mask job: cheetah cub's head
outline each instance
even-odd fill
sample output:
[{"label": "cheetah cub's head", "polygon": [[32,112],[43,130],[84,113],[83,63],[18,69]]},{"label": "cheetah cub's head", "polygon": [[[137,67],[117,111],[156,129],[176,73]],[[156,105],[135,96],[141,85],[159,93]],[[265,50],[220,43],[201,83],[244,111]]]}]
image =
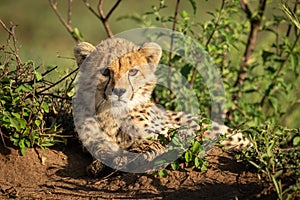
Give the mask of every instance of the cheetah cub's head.
[{"label": "cheetah cub's head", "polygon": [[[162,51],[159,45],[155,43],[145,43],[143,46],[139,47],[130,42],[123,39],[113,39],[112,42],[104,43],[100,43],[96,48],[88,43],[79,43],[74,50],[75,57],[78,64],[84,70],[94,68],[98,68],[97,70],[99,83],[97,83],[96,96],[96,110],[106,109],[108,107],[129,110],[150,100],[151,94],[156,84],[156,79],[155,72],[161,56]],[[91,65],[95,65],[95,62],[97,66],[88,66]],[[87,53],[89,49],[91,51]]]}]

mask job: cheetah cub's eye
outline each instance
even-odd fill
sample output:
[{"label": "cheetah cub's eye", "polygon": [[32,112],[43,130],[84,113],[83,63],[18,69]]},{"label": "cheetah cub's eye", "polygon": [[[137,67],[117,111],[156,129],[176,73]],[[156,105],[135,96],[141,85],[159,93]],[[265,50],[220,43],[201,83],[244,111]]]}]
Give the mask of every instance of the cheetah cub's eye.
[{"label": "cheetah cub's eye", "polygon": [[104,76],[106,76],[106,77],[110,75],[110,70],[106,68],[106,69],[101,71],[100,73]]},{"label": "cheetah cub's eye", "polygon": [[139,70],[137,69],[130,69],[128,72],[129,75],[131,76],[135,76],[137,74]]}]

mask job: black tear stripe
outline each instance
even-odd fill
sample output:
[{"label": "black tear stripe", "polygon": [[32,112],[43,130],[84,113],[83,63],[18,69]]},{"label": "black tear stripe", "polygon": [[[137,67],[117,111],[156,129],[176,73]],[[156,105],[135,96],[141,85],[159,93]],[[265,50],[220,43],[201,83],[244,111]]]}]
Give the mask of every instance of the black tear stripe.
[{"label": "black tear stripe", "polygon": [[120,73],[122,64],[121,61],[121,59],[118,60],[119,67],[118,68],[120,69],[118,69]]},{"label": "black tear stripe", "polygon": [[130,98],[131,101],[133,99],[135,94],[134,90],[133,85],[130,80],[129,75],[127,75],[128,81],[131,87],[132,93],[131,97]]},{"label": "black tear stripe", "polygon": [[106,93],[105,93],[109,84],[111,79],[110,74],[108,77],[108,80],[104,88],[103,97],[103,98],[107,100],[107,96]]}]

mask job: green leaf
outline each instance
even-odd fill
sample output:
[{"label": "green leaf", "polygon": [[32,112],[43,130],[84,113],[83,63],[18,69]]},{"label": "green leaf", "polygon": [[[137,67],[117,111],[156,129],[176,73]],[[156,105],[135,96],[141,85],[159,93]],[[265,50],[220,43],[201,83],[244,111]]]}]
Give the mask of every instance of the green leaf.
[{"label": "green leaf", "polygon": [[201,171],[205,171],[209,169],[207,167],[204,163],[201,167]]},{"label": "green leaf", "polygon": [[158,173],[158,175],[164,177],[165,179],[168,175],[167,171],[164,169],[162,171],[161,169]]},{"label": "green leaf", "polygon": [[26,154],[26,149],[28,148],[24,147],[19,149],[21,150],[20,151],[22,156]]},{"label": "green leaf", "polygon": [[20,119],[21,117],[19,113],[12,113],[12,114],[15,118]]},{"label": "green leaf", "polygon": [[185,161],[188,162],[192,161],[193,157],[192,153],[190,153],[192,152],[188,150],[185,154]]},{"label": "green leaf", "polygon": [[276,172],[274,176],[276,178],[283,174],[283,170],[280,170]]},{"label": "green leaf", "polygon": [[179,168],[179,163],[180,162],[176,161],[172,163],[171,162],[171,166],[173,170],[178,170]]},{"label": "green leaf", "polygon": [[201,169],[203,163],[201,159],[197,157],[196,157],[194,161],[195,167],[199,169]]},{"label": "green leaf", "polygon": [[194,153],[198,153],[201,145],[200,144],[198,141],[195,141],[193,144],[192,148],[192,152]]},{"label": "green leaf", "polygon": [[35,120],[35,124],[38,128],[40,126],[41,122],[41,120],[37,120],[39,119]]},{"label": "green leaf", "polygon": [[53,143],[47,142],[49,143],[42,143],[41,146],[46,147],[53,146],[55,144]]},{"label": "green leaf", "polygon": [[269,51],[263,50],[262,57],[263,59],[263,63],[266,63],[269,57],[273,56],[274,54],[274,53]]},{"label": "green leaf", "polygon": [[189,1],[192,6],[193,10],[193,14],[195,15],[197,10],[197,5],[195,0],[189,0]]},{"label": "green leaf", "polygon": [[72,32],[73,37],[79,40],[80,41],[84,41],[83,35],[82,34],[76,26],[73,30],[73,34]]},{"label": "green leaf", "polygon": [[23,118],[19,119],[20,128],[23,129],[26,127],[27,123],[28,122],[24,119]]},{"label": "green leaf", "polygon": [[10,117],[10,126],[16,129],[17,130],[21,130],[20,123],[19,125],[19,120],[15,118]]},{"label": "green leaf", "polygon": [[30,147],[31,145],[30,141],[28,139],[24,138],[24,143],[26,147]]},{"label": "green leaf", "polygon": [[295,147],[299,145],[300,145],[300,136],[296,136],[293,140],[293,146]]},{"label": "green leaf", "polygon": [[24,92],[28,92],[32,91],[33,88],[29,85],[23,84],[21,85],[17,88],[16,88],[15,92],[19,93],[19,92],[23,91]]},{"label": "green leaf", "polygon": [[49,108],[47,103],[46,102],[42,102],[41,107],[47,114],[49,112]]},{"label": "green leaf", "polygon": [[67,93],[68,97],[72,97],[74,95],[75,91],[75,89],[73,88]]},{"label": "green leaf", "polygon": [[43,78],[41,74],[37,71],[34,71],[35,77],[37,81],[39,81]]}]

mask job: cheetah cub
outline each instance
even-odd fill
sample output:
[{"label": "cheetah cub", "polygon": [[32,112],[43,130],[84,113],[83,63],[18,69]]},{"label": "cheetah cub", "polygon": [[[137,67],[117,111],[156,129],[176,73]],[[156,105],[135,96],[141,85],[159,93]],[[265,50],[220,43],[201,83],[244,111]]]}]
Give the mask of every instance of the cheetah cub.
[{"label": "cheetah cub", "polygon": [[[114,38],[103,41],[96,47],[88,43],[84,42],[80,43],[75,47],[74,52],[77,63],[80,68],[80,75],[78,79],[76,94],[73,99],[73,106],[74,120],[79,137],[84,146],[96,159],[88,169],[91,174],[97,176],[101,173],[105,165],[119,170],[131,172],[142,172],[160,167],[156,163],[161,159],[174,160],[184,149],[188,148],[197,131],[204,129],[195,122],[194,117],[183,112],[175,112],[164,109],[151,102],[151,95],[157,83],[157,79],[155,72],[161,57],[162,51],[161,47],[155,43],[146,43],[142,46],[138,46],[127,40],[118,38]],[[233,133],[231,129],[223,125],[213,122],[213,129],[204,132],[203,135],[213,139],[221,135],[227,135],[228,139],[220,143],[229,148],[236,148],[240,149],[249,146],[250,142],[240,133]],[[184,147],[179,150],[171,150],[156,140],[161,135],[168,137],[169,130],[178,129],[178,136]]]}]

